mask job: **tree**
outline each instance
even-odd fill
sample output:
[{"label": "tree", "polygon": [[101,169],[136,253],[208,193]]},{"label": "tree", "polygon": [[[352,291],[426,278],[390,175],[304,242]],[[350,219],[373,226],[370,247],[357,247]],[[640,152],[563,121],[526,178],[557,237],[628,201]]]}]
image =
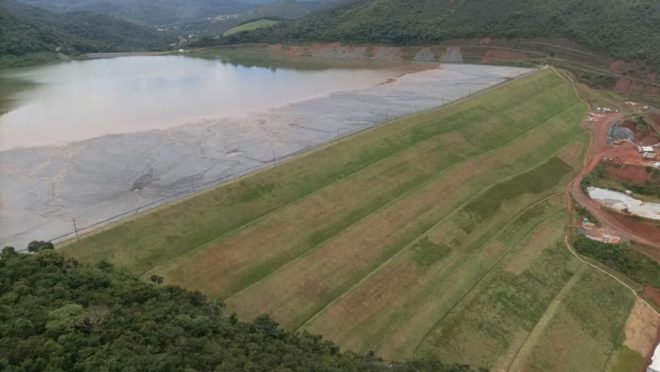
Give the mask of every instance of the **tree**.
[{"label": "tree", "polygon": [[157,285],[163,284],[164,278],[160,276],[153,274],[155,275],[151,275],[150,278],[151,282]]},{"label": "tree", "polygon": [[29,243],[28,247],[28,251],[34,253],[39,252],[43,250],[52,250],[54,249],[54,245],[50,242],[40,241],[33,241]]}]

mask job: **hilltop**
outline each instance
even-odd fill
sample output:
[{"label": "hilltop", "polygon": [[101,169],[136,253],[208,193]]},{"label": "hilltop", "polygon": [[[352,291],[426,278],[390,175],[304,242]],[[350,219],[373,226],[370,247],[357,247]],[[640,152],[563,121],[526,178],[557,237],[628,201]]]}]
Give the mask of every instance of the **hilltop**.
[{"label": "hilltop", "polygon": [[23,2],[42,7],[65,12],[78,11],[86,11],[149,25],[161,25],[174,23],[186,20],[192,20],[201,18],[212,17],[223,14],[235,14],[258,8],[259,4],[254,4],[244,1],[224,0],[93,0],[22,0]]},{"label": "hilltop", "polygon": [[171,40],[168,36],[151,28],[93,13],[84,12],[59,13],[9,0],[0,0],[0,65],[29,63],[52,59],[57,53],[69,55],[93,52],[119,52],[160,50],[165,48]]}]

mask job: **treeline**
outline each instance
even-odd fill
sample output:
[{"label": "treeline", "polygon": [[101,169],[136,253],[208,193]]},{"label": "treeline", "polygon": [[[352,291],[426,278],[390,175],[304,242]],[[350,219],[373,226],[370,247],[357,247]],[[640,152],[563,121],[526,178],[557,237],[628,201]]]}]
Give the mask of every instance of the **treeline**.
[{"label": "treeline", "polygon": [[7,61],[34,58],[47,58],[57,53],[72,55],[93,52],[119,52],[163,50],[174,40],[170,36],[151,28],[93,13],[82,12],[66,13],[57,13],[17,2],[13,0],[0,0],[0,59]]},{"label": "treeline", "polygon": [[18,253],[12,248],[5,248],[0,255],[0,370],[13,371],[287,371],[472,371],[468,366],[445,365],[433,359],[401,363],[385,362],[371,355],[364,356],[339,351],[338,347],[318,336],[292,333],[279,329],[278,324],[265,315],[250,323],[240,322],[235,314],[226,314],[222,300],[209,300],[200,293],[162,284],[162,278],[154,276],[149,284],[116,270],[109,263],[101,262],[94,266],[82,265],[75,260],[65,258],[52,249],[51,244],[34,242],[29,247],[31,254]]},{"label": "treeline", "polygon": [[589,239],[581,235],[577,235],[573,244],[577,252],[583,255],[591,258],[605,265],[614,269],[640,284],[650,285],[660,289],[660,265],[652,259],[638,252],[631,247],[625,244],[617,245],[603,243]]},{"label": "treeline", "polygon": [[303,19],[287,23],[276,28],[245,33],[218,40],[206,39],[200,41],[200,45],[223,44],[250,42],[333,42],[414,45],[432,44],[451,39],[488,37],[499,38],[566,38],[614,57],[629,60],[642,60],[660,70],[660,3],[656,0],[618,1],[604,0],[520,0],[498,1],[468,0],[460,1],[442,0],[358,0],[348,5],[331,11],[313,14]]}]

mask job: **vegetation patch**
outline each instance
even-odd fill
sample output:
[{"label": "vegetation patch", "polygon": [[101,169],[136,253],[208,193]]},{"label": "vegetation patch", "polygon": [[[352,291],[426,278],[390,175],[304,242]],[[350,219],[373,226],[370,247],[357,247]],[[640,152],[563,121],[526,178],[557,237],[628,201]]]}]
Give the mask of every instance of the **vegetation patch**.
[{"label": "vegetation patch", "polygon": [[446,245],[434,243],[426,235],[424,238],[414,244],[411,249],[411,256],[415,261],[421,265],[428,266],[446,257],[451,252],[451,248]]},{"label": "vegetation patch", "polygon": [[543,164],[531,170],[500,183],[469,203],[463,209],[466,216],[465,221],[462,225],[464,230],[469,232],[475,227],[473,226],[481,221],[489,218],[498,211],[503,203],[510,199],[526,194],[537,194],[553,187],[561,180],[563,176],[571,172],[573,168],[557,157],[554,157]]},{"label": "vegetation patch", "polygon": [[577,252],[583,255],[591,258],[607,266],[612,268],[640,284],[648,284],[656,287],[660,287],[660,265],[650,258],[631,247],[624,244],[620,245],[608,244],[589,239],[581,235],[577,235],[573,244]]},{"label": "vegetation patch", "polygon": [[[542,331],[540,337],[533,340],[529,346],[530,351],[517,366],[522,370],[554,370],[569,371],[604,370],[613,352],[617,350],[624,340],[623,329],[634,302],[634,297],[629,290],[597,270],[587,269],[578,279],[574,286],[559,303],[556,311]],[[566,347],[566,340],[571,340],[570,347]]]},{"label": "vegetation patch", "polygon": [[273,20],[267,19],[259,19],[261,20],[252,21],[232,28],[228,30],[224,33],[224,36],[228,36],[242,32],[251,31],[259,29],[272,27],[280,24],[280,21]]},{"label": "vegetation patch", "polygon": [[320,337],[307,334],[296,334],[278,329],[278,323],[263,315],[248,323],[238,321],[235,315],[225,313],[223,301],[209,301],[203,294],[169,286],[161,286],[157,276],[150,285],[117,271],[105,261],[94,266],[82,265],[73,259],[66,259],[51,249],[45,248],[33,254],[20,254],[6,247],[0,256],[0,304],[3,325],[0,329],[0,369],[7,370],[138,370],[148,371],[194,370],[201,371],[276,370],[299,371],[470,371],[469,366],[445,365],[436,360],[386,363],[374,357],[340,352],[338,347]]}]

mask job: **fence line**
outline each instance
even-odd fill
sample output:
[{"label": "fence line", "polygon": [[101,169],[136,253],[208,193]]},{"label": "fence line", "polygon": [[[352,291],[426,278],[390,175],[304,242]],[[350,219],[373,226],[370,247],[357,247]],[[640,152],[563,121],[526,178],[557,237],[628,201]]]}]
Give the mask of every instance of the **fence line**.
[{"label": "fence line", "polygon": [[382,125],[384,121],[379,121],[373,125],[369,125],[355,130],[350,130],[343,133],[339,131],[336,136],[321,142],[312,145],[308,145],[301,149],[272,159],[239,171],[208,181],[197,184],[193,183],[191,188],[171,194],[156,200],[86,226],[81,227],[55,237],[48,240],[48,242],[59,243],[67,241],[76,237],[76,233],[82,235],[90,233],[95,231],[99,228],[118,222],[126,217],[140,215],[159,207],[181,199],[186,196],[190,196],[213,188],[219,186],[224,183],[248,174],[274,167],[283,160],[316,150],[327,144],[339,141],[346,137],[357,134]]}]

